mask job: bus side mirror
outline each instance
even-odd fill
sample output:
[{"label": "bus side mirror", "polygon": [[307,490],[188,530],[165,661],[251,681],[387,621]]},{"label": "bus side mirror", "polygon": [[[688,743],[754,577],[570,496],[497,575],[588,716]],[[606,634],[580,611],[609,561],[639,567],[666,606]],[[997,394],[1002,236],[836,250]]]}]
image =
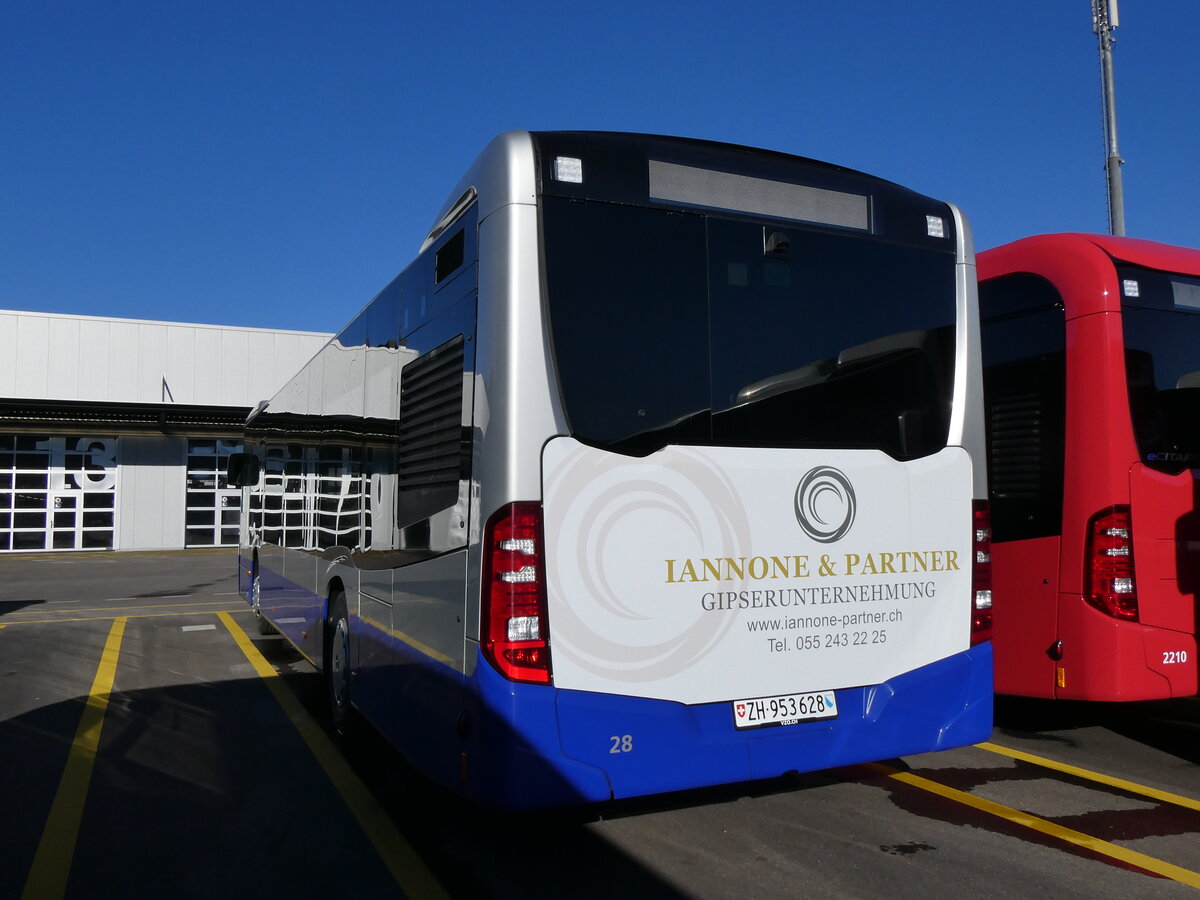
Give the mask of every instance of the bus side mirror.
[{"label": "bus side mirror", "polygon": [[260,464],[258,458],[252,453],[239,452],[229,455],[227,470],[227,483],[232,486],[253,486],[257,484],[260,476]]}]

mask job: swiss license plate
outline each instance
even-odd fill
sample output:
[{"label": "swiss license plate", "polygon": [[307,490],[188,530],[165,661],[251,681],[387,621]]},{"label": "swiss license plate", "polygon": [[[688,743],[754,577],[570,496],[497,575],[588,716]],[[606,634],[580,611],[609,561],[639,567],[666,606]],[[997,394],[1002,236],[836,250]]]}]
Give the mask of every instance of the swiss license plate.
[{"label": "swiss license plate", "polygon": [[756,728],[779,725],[787,725],[804,720],[832,719],[838,716],[835,691],[817,692],[740,700],[733,701],[732,705],[735,727],[739,729]]}]

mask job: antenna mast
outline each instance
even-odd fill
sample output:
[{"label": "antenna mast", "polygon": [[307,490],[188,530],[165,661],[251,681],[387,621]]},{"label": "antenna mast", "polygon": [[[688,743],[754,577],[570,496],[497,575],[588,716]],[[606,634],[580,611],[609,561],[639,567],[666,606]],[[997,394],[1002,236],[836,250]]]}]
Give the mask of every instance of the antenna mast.
[{"label": "antenna mast", "polygon": [[1100,59],[1104,116],[1108,208],[1110,235],[1125,235],[1123,188],[1121,168],[1123,161],[1118,152],[1117,133],[1113,79],[1112,46],[1115,41],[1112,33],[1119,25],[1117,0],[1092,0],[1093,31],[1097,35]]}]

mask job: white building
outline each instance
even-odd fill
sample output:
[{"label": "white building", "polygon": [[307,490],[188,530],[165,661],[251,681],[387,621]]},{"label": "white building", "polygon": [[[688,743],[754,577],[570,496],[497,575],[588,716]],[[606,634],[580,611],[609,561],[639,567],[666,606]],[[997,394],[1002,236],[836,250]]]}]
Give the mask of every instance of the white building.
[{"label": "white building", "polygon": [[149,549],[236,545],[240,491],[225,487],[223,473],[227,454],[240,449],[241,426],[251,408],[271,396],[327,343],[328,334],[0,310],[0,552],[69,549]]}]

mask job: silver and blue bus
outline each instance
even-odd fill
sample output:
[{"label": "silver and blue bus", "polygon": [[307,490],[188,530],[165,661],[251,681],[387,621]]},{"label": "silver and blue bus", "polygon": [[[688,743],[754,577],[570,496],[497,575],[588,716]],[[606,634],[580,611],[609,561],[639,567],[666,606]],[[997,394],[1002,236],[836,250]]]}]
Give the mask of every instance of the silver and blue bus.
[{"label": "silver and blue bus", "polygon": [[426,776],[491,806],[527,808],[599,801],[779,776],[958,746],[986,739],[991,727],[990,569],[975,268],[969,226],[956,207],[857,171],[790,155],[692,139],[603,132],[508,132],[492,141],[454,189],[414,260],[274,396],[252,413],[229,476],[245,490],[239,583],[264,632],[277,630],[324,675],[335,725],[361,715]]}]

